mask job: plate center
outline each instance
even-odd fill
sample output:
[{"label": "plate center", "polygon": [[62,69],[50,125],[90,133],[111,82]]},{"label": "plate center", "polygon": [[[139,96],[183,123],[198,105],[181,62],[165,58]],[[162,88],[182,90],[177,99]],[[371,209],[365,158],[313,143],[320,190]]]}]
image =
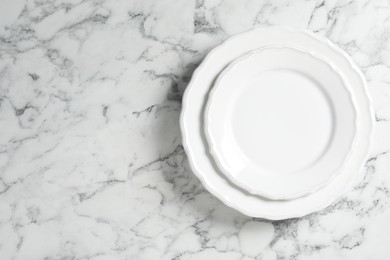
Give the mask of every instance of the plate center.
[{"label": "plate center", "polygon": [[230,124],[234,139],[243,156],[251,167],[260,168],[277,174],[287,174],[305,170],[315,163],[326,151],[332,137],[334,125],[334,113],[328,97],[319,84],[306,75],[295,71],[279,69],[261,73],[255,76],[244,79],[242,85],[237,86],[237,97],[230,108],[231,116]]}]

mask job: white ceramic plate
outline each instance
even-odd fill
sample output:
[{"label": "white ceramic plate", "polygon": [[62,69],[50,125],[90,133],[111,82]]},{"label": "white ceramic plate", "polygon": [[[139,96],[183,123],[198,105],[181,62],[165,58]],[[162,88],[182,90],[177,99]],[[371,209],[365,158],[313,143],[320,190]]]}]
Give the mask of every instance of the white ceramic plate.
[{"label": "white ceramic plate", "polygon": [[356,132],[356,111],[350,90],[340,72],[329,62],[312,52],[285,46],[275,46],[253,51],[233,62],[223,70],[218,77],[210,94],[205,113],[205,131],[212,155],[221,171],[234,183],[253,194],[261,195],[271,199],[292,199],[305,195],[318,189],[330,181],[346,162],[352,149],[353,140]]},{"label": "white ceramic plate", "polygon": [[[312,33],[305,31],[274,27],[269,28],[256,28],[230,38],[210,52],[194,74],[184,94],[182,110],[180,121],[183,145],[193,172],[200,180],[207,190],[227,205],[239,211],[248,216],[275,220],[300,217],[327,207],[337,198],[342,195],[353,182],[354,177],[362,175],[362,168],[367,158],[372,139],[374,118],[364,77],[348,56],[336,46],[329,41]],[[358,125],[354,151],[352,153],[349,161],[342,172],[337,175],[330,184],[311,194],[292,200],[270,200],[250,194],[231,183],[221,174],[211,158],[206,143],[203,127],[203,115],[207,97],[216,77],[225,66],[238,57],[252,50],[271,45],[282,45],[284,44],[309,49],[330,60],[345,76],[347,81],[353,88],[353,94],[358,110]]]}]

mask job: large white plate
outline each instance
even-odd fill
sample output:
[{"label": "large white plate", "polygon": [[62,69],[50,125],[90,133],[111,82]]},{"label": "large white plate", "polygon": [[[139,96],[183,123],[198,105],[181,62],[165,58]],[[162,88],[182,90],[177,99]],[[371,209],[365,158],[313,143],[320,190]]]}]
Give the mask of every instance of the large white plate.
[{"label": "large white plate", "polygon": [[[274,27],[269,28],[256,28],[230,38],[210,52],[194,74],[183,96],[183,104],[180,122],[184,147],[191,167],[206,189],[227,205],[249,216],[276,220],[303,216],[322,209],[328,206],[337,198],[345,192],[352,183],[353,178],[361,174],[363,166],[367,158],[372,139],[374,118],[364,77],[348,56],[336,46],[326,39],[305,31]],[[358,126],[355,147],[348,163],[342,172],[336,176],[330,184],[309,195],[292,200],[281,200],[275,201],[252,195],[234,185],[225,179],[211,159],[206,142],[203,127],[203,114],[208,94],[216,77],[225,66],[238,57],[255,49],[272,45],[283,45],[285,44],[299,48],[309,49],[330,60],[345,76],[347,81],[353,88],[353,95],[359,110],[358,117]]]},{"label": "large white plate", "polygon": [[356,111],[350,89],[342,75],[332,63],[312,52],[285,46],[274,46],[253,51],[234,61],[220,73],[210,93],[205,112],[205,131],[212,155],[219,168],[232,182],[253,194],[261,195],[271,199],[294,199],[314,191],[328,183],[337,172],[341,170],[350,154],[356,131]]}]

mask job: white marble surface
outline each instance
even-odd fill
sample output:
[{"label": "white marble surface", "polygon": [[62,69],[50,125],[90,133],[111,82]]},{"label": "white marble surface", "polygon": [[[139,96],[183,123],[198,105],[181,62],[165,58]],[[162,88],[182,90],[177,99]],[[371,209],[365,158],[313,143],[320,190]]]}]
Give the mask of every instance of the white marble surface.
[{"label": "white marble surface", "polygon": [[[313,259],[390,259],[390,2],[385,0],[268,1],[250,0],[239,1],[227,0],[113,0],[109,1],[55,0],[0,0],[0,259],[92,260],[111,259]],[[324,210],[301,219],[273,222],[246,217],[225,206],[206,191],[190,171],[182,146],[178,123],[181,96],[193,71],[209,50],[230,35],[249,29],[257,25],[283,25],[309,29],[329,38],[350,54],[366,75],[374,102],[377,120],[375,141],[371,159],[367,162],[365,179],[335,204]]]}]

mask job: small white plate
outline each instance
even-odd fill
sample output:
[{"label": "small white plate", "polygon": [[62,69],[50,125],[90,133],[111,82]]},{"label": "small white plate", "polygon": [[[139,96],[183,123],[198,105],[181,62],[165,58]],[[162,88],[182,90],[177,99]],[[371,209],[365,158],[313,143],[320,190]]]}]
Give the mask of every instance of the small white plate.
[{"label": "small white plate", "polygon": [[[290,29],[279,27],[270,27],[268,28],[256,28],[230,38],[210,52],[195,72],[184,94],[180,123],[183,145],[191,168],[207,190],[227,205],[239,211],[248,216],[276,220],[300,217],[325,208],[335,201],[339,197],[353,184],[357,177],[362,178],[363,174],[362,170],[370,149],[373,137],[374,117],[370,99],[364,77],[348,55],[328,40],[307,31]],[[342,172],[336,175],[331,183],[312,193],[293,200],[270,200],[249,193],[228,181],[216,166],[210,155],[205,137],[203,116],[207,97],[218,74],[232,61],[249,51],[273,45],[286,45],[312,50],[333,63],[345,76],[349,85],[353,86],[352,93],[358,109],[358,125],[356,139],[351,157]]]},{"label": "small white plate", "polygon": [[274,46],[266,49],[253,51],[228,65],[218,77],[210,94],[205,113],[205,131],[212,155],[220,169],[232,182],[252,193],[272,199],[292,199],[305,195],[318,189],[330,181],[346,162],[351,151],[356,131],[356,111],[350,91],[343,77],[331,63],[312,52],[286,46]]}]

